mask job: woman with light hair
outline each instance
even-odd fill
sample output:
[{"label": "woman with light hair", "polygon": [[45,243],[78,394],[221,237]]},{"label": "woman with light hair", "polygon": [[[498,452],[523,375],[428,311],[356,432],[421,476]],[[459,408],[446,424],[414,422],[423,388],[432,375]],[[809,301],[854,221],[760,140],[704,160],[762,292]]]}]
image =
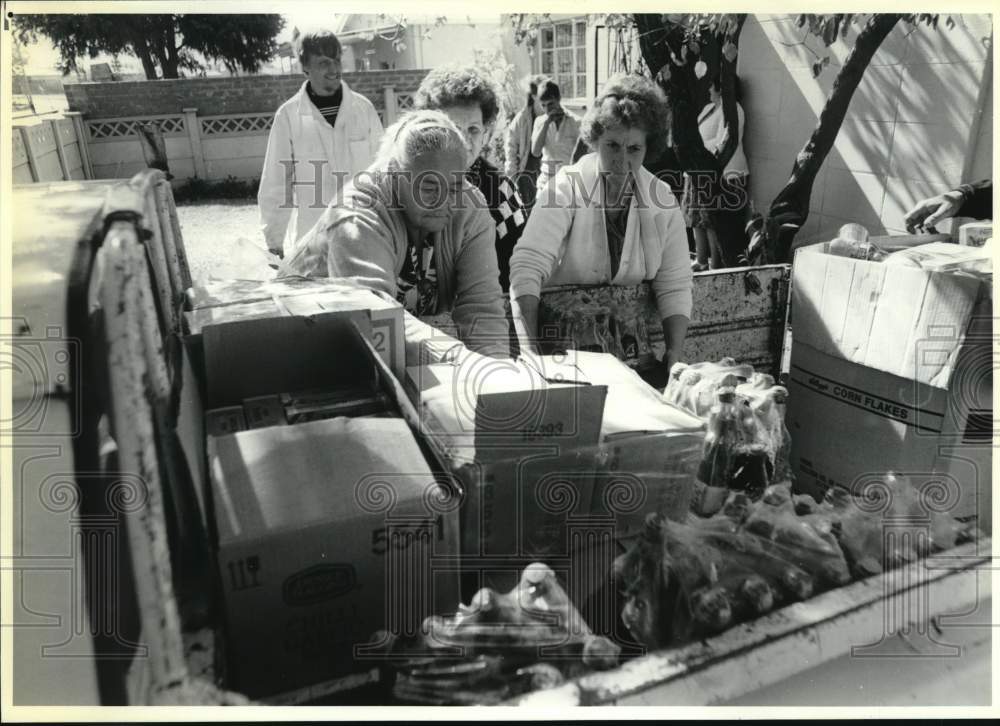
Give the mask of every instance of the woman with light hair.
[{"label": "woman with light hair", "polygon": [[654,157],[665,142],[667,109],[664,94],[653,82],[637,75],[621,75],[610,78],[581,123],[581,135],[593,152],[557,172],[547,188],[540,188],[538,199],[510,262],[510,298],[521,349],[534,349],[538,328],[538,304],[542,290],[565,285],[635,285],[649,280],[662,324],[666,348],[665,371],[680,358],[692,308],[692,277],[684,220],[669,186],[642,166],[647,156]]},{"label": "woman with light hair", "polygon": [[496,357],[509,357],[508,325],[498,278],[493,221],[479,192],[465,179],[468,146],[462,134],[450,119],[439,111],[418,111],[408,114],[387,129],[373,165],[345,186],[282,269],[282,274],[349,278],[381,295],[399,301],[406,310],[407,365],[416,365],[419,345],[434,338],[446,342],[446,336],[417,319],[451,310],[460,338],[471,350]]}]

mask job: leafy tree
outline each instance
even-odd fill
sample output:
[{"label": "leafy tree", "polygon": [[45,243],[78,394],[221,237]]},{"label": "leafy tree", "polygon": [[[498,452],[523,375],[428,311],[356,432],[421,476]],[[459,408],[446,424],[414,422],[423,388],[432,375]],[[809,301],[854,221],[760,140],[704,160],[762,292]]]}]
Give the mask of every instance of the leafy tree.
[{"label": "leafy tree", "polygon": [[[746,14],[608,14],[601,18],[611,29],[634,28],[645,66],[667,93],[671,112],[670,124],[671,144],[667,157],[652,161],[653,171],[669,168],[685,171],[708,171],[719,175],[735,151],[742,128],[736,133],[735,81],[740,37]],[[809,36],[819,38],[827,49],[853,27],[860,29],[853,46],[836,77],[813,134],[796,157],[790,177],[765,214],[756,214],[748,227],[751,233],[749,248],[739,256],[733,248],[724,251],[725,263],[787,262],[794,237],[808,217],[812,187],[817,174],[833,146],[851,100],[876,50],[899,22],[937,28],[940,16],[927,14],[805,14],[797,17],[797,25]],[[716,76],[721,80],[724,121],[728,134],[726,143],[714,154],[706,150],[697,127],[697,114],[707,98],[707,83]],[[551,22],[548,15],[510,15],[516,43],[531,42],[540,25]],[[731,215],[713,215],[721,240],[744,239],[742,230],[725,228],[732,225]],[[829,65],[829,56],[817,59],[812,69],[816,77]],[[955,22],[949,17],[945,23],[952,28]]]},{"label": "leafy tree", "polygon": [[261,14],[209,15],[198,14],[120,15],[53,14],[49,15],[19,15],[14,20],[17,36],[22,43],[35,42],[40,35],[49,38],[60,55],[60,69],[64,74],[76,69],[78,60],[85,57],[93,58],[103,53],[115,56],[129,52],[139,58],[148,79],[180,77],[181,69],[195,72],[204,71],[203,59],[222,62],[231,73],[239,68],[253,73],[276,54],[277,44],[275,38],[285,25],[282,16]]}]

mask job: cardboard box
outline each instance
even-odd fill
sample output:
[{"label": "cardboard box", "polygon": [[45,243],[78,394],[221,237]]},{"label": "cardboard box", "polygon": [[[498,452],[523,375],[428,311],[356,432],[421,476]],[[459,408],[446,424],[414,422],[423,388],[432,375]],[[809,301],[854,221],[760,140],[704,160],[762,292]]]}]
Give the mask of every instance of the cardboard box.
[{"label": "cardboard box", "polygon": [[567,520],[588,514],[607,387],[561,383],[562,378],[547,381],[536,368],[520,363],[482,358],[461,366],[435,364],[407,369],[406,387],[420,411],[422,433],[465,487],[461,518],[463,554],[491,560],[490,568],[515,571],[539,557],[557,557],[568,553]]},{"label": "cardboard box", "polygon": [[207,404],[210,408],[241,405],[245,399],[305,388],[373,388],[377,386],[378,374],[363,340],[370,339],[370,322],[366,311],[339,314],[331,313],[309,317],[280,317],[238,321],[209,325],[203,330]]},{"label": "cardboard box", "polygon": [[704,441],[705,423],[695,416],[663,399],[661,394],[643,381],[635,371],[611,355],[587,352],[572,352],[573,364],[589,380],[607,385],[608,391],[601,431],[601,459],[595,478],[590,514],[596,518],[608,517],[614,521],[614,537],[619,540],[626,539],[641,531],[646,515],[652,511],[677,521],[683,520],[689,512],[695,477]]},{"label": "cardboard box", "polygon": [[989,221],[985,222],[978,221],[962,224],[959,228],[958,244],[962,245],[976,247],[982,247],[992,236],[992,222]]},{"label": "cardboard box", "polygon": [[216,408],[205,412],[205,426],[206,434],[210,436],[218,436],[245,430],[247,426],[244,410],[241,405],[236,405]]},{"label": "cardboard box", "polygon": [[284,409],[279,395],[269,395],[249,398],[244,400],[243,407],[247,428],[252,429],[286,424]]},{"label": "cardboard box", "polygon": [[218,561],[226,627],[227,686],[256,699],[292,693],[278,702],[307,697],[318,689],[328,692],[363,682],[380,661],[366,645],[377,630],[413,635],[427,615],[454,610],[459,600],[457,569],[453,556],[459,546],[456,510],[440,504],[436,482],[407,424],[399,419],[337,419],[295,425],[263,428],[210,439],[209,459],[218,538]]},{"label": "cardboard box", "polygon": [[819,495],[831,486],[859,487],[890,469],[913,475],[918,487],[937,479],[948,493],[942,505],[957,516],[979,514],[981,527],[988,528],[991,502],[992,376],[992,302],[990,285],[972,277],[825,255],[825,244],[799,249],[793,268],[793,336],[787,420],[792,440],[792,465],[800,489]]},{"label": "cardboard box", "polygon": [[403,308],[348,280],[329,279],[281,278],[265,282],[247,281],[226,281],[210,282],[193,290],[192,311],[185,313],[190,335],[198,337],[206,326],[226,322],[292,315],[308,316],[336,312],[368,311],[371,324],[371,339],[376,350],[398,378],[402,379],[405,371],[404,326]]},{"label": "cardboard box", "polygon": [[[271,580],[261,602],[244,606],[225,586],[249,582],[262,583],[263,553],[280,557],[288,576],[309,570],[288,587],[301,590],[363,581],[367,586],[322,603],[294,604],[299,629],[319,627],[342,646],[386,612],[396,631],[400,612],[407,612],[406,629],[431,612],[450,612],[458,605],[458,506],[433,514],[434,563],[417,574],[432,579],[436,601],[424,596],[428,588],[410,574],[405,596],[425,598],[413,603],[386,592],[387,575],[379,575],[386,552],[398,552],[395,544],[428,527],[425,512],[435,502],[449,501],[423,489],[416,493],[410,483],[428,478],[428,454],[412,434],[418,419],[401,386],[371,346],[367,311],[234,321],[207,326],[203,332],[204,400],[214,407],[262,398],[293,401],[314,402],[370,391],[392,405],[394,418],[332,419],[303,424],[263,428],[208,440],[211,495],[208,501],[227,618],[226,650],[235,688],[276,703],[293,703],[365,684],[377,676],[379,660],[356,658],[350,662],[318,653],[307,634],[287,637],[299,645],[289,651],[263,609],[285,606],[281,588]],[[355,485],[367,476],[370,484],[369,509],[358,510],[356,491],[337,484]],[[261,644],[284,649],[281,661],[257,658]],[[322,524],[309,524],[306,515],[327,517]],[[378,508],[384,503],[394,503],[389,517]],[[330,563],[332,550],[341,558]],[[319,570],[310,569],[317,556]]]}]

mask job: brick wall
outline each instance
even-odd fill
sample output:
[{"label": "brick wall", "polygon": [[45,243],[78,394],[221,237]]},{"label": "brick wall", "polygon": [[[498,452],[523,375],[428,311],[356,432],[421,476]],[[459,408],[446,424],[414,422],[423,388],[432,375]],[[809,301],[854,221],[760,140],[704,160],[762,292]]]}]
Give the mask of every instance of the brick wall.
[{"label": "brick wall", "polygon": [[[206,116],[274,111],[299,89],[304,79],[301,74],[205,78],[171,79],[149,81],[81,83],[64,85],[70,110],[80,111],[88,118],[122,117],[179,113],[185,108],[196,108],[199,116]],[[428,71],[422,69],[343,73],[343,78],[351,89],[365,95],[380,111],[384,104],[383,88],[391,86],[398,92],[409,92],[416,89]]]}]

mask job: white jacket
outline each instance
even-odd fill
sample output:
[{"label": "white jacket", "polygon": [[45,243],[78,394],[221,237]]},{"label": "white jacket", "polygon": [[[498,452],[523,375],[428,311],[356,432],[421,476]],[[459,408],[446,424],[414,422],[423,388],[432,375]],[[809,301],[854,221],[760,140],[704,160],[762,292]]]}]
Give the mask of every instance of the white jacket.
[{"label": "white jacket", "polygon": [[590,152],[575,164],[561,168],[548,186],[540,189],[536,203],[510,261],[510,299],[515,300],[523,295],[540,296],[541,290],[566,285],[635,285],[650,279],[661,319],[677,314],[690,317],[692,306],[692,276],[684,220],[668,185],[642,167],[637,177],[637,187],[628,213],[623,250],[617,274],[612,278],[605,223],[603,191],[599,183],[599,156]]},{"label": "white jacket", "polygon": [[[346,83],[342,82],[343,96],[335,126],[331,127],[309,99],[305,81],[299,91],[277,110],[271,129],[258,194],[260,217],[266,243],[270,249],[281,249],[283,241],[286,252],[290,252],[315,223],[346,181],[369,166],[374,159],[383,131],[382,124],[372,103],[362,95],[351,91]],[[286,172],[282,160],[294,160],[294,187]],[[294,200],[291,206],[285,205],[288,199]]]}]

